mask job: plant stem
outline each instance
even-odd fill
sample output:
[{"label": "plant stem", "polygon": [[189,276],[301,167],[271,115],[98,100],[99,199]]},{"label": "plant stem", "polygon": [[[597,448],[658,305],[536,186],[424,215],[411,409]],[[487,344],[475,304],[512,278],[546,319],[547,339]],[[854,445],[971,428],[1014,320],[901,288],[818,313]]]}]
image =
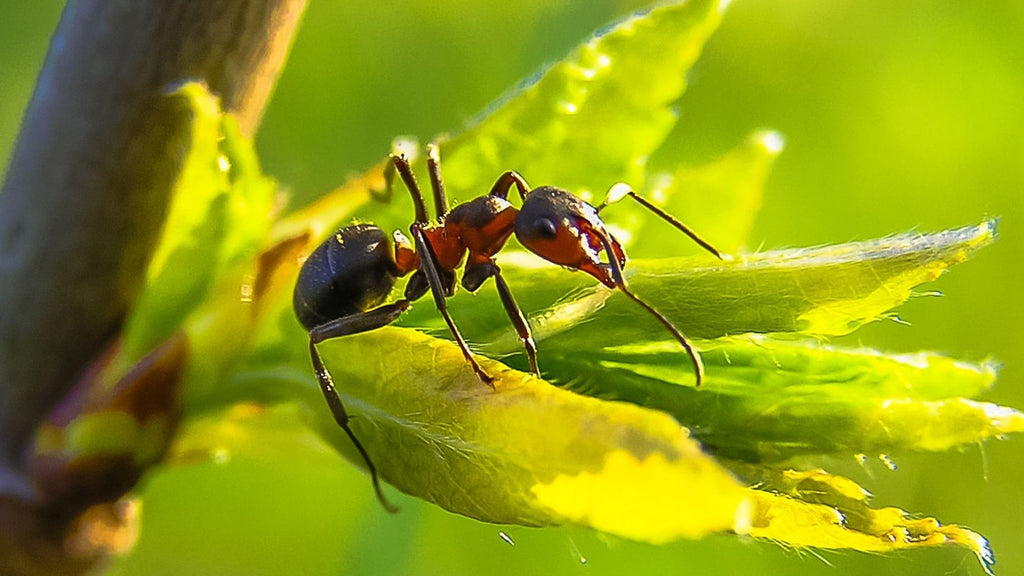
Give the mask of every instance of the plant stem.
[{"label": "plant stem", "polygon": [[70,0],[65,8],[28,107],[0,196],[0,495],[25,494],[25,486],[18,486],[20,458],[38,423],[71,386],[83,369],[114,338],[142,283],[151,253],[161,232],[169,198],[187,142],[189,118],[183,107],[167,96],[168,88],[185,80],[203,80],[223,99],[223,108],[237,116],[243,133],[250,137],[256,129],[306,4],[305,0],[133,0]]}]

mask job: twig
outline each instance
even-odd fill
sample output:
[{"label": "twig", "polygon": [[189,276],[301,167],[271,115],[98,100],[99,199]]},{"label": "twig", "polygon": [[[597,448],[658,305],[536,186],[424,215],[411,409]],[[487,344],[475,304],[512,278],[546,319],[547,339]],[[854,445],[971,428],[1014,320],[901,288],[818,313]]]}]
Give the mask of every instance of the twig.
[{"label": "twig", "polygon": [[66,6],[25,116],[0,197],[0,481],[0,494],[18,494],[19,459],[38,422],[67,391],[79,373],[118,330],[141,285],[148,259],[160,232],[188,135],[186,112],[164,96],[167,87],[187,79],[204,80],[222,99],[224,108],[236,114],[245,135],[255,131],[306,3],[302,0],[137,0],[126,2],[103,0],[71,0]]}]

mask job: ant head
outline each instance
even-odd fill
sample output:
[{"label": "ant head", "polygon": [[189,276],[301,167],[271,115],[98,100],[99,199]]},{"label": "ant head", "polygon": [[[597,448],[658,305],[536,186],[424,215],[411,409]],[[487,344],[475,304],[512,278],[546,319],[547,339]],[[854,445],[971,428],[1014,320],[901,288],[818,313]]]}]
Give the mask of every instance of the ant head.
[{"label": "ant head", "polygon": [[[563,189],[547,186],[533,189],[526,197],[515,221],[515,234],[522,245],[539,256],[553,263],[586,272],[609,287],[617,287],[621,281],[621,275],[614,271],[624,266],[626,259],[621,247],[606,229],[596,209],[585,201]],[[611,266],[612,258],[617,262],[617,267]],[[607,260],[602,262],[602,251]]]}]

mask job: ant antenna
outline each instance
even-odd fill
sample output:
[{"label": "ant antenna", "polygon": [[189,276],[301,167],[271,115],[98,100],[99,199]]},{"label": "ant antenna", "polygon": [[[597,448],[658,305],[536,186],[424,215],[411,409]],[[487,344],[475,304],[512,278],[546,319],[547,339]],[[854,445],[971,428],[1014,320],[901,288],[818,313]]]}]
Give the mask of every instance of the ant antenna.
[{"label": "ant antenna", "polygon": [[621,266],[614,253],[611,242],[605,233],[598,233],[597,235],[606,251],[613,281],[618,289],[656,318],[674,337],[684,349],[688,355],[694,368],[696,380],[696,387],[701,387],[704,377],[704,366],[699,354],[684,334],[667,318],[653,307],[640,298],[628,288]]},{"label": "ant antenna", "polygon": [[682,222],[639,195],[626,183],[617,183],[610,188],[604,201],[596,207],[598,213],[610,204],[618,201],[627,196],[631,197],[640,204],[691,238],[694,242],[719,259],[723,259],[721,253]]},{"label": "ant antenna", "polygon": [[645,309],[659,321],[675,338],[679,342],[686,352],[690,359],[694,369],[696,377],[695,387],[700,387],[703,382],[705,369],[701,357],[683,333],[663,315],[651,306],[639,298],[636,294],[629,290],[626,286],[623,285],[618,288],[635,302]]}]

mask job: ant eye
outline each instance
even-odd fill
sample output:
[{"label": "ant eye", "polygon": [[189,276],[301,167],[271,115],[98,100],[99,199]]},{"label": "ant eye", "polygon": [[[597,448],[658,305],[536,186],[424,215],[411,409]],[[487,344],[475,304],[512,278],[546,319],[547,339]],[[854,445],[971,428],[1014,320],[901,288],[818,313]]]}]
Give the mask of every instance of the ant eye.
[{"label": "ant eye", "polygon": [[552,239],[556,237],[557,233],[557,228],[555,224],[552,220],[545,218],[539,218],[533,223],[538,236],[548,239]]}]

